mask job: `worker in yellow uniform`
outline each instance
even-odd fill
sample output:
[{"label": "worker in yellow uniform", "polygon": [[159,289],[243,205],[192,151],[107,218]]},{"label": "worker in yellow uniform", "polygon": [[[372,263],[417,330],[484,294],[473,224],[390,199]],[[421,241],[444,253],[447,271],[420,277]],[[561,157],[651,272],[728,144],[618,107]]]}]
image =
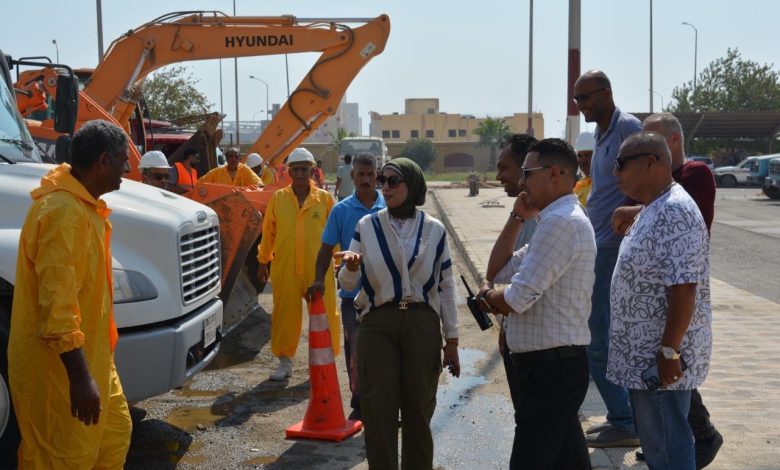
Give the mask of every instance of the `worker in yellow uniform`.
[{"label": "worker in yellow uniform", "polygon": [[577,155],[579,168],[583,175],[576,183],[573,191],[578,198],[582,206],[586,207],[587,200],[592,186],[591,171],[591,161],[595,144],[595,138],[593,133],[586,131],[579,134],[575,142],[574,149]]},{"label": "worker in yellow uniform", "polygon": [[252,187],[263,186],[261,179],[248,167],[244,164],[239,162],[239,148],[230,148],[226,154],[227,165],[213,169],[203,176],[197,181],[201,182],[221,184],[242,187]]},{"label": "worker in yellow uniform", "polygon": [[118,127],[106,121],[97,120],[86,123],[75,135],[70,145],[73,166],[62,164],[47,174],[32,194],[33,202],[21,231],[8,351],[10,388],[21,437],[19,469],[119,469],[123,467],[130,442],[132,425],[128,407],[113,360],[113,352],[118,336],[113,317],[112,259],[110,249],[111,224],[108,219],[110,212],[100,195],[119,189],[122,175],[128,170],[129,143],[126,134]]},{"label": "worker in yellow uniform", "polygon": [[[272,286],[273,306],[271,336],[272,353],[279,358],[278,368],[269,376],[273,380],[283,380],[292,375],[292,359],[296,352],[301,331],[302,313],[302,301],[308,288],[315,280],[315,261],[320,248],[322,235],[327,220],[333,206],[333,199],[327,191],[318,189],[311,179],[312,170],[316,163],[311,153],[307,149],[300,148],[293,150],[288,162],[292,184],[275,192],[269,202],[263,223],[263,237],[258,249],[258,280],[264,284],[268,279],[268,264],[271,260],[270,279]],[[334,353],[338,355],[341,325],[335,302],[335,280],[331,264],[325,277],[325,289],[324,300]]]}]

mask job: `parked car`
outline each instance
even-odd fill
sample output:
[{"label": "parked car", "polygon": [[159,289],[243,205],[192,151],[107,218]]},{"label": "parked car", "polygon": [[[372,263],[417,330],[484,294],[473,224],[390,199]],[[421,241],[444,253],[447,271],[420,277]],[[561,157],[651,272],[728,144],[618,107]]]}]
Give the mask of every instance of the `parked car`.
[{"label": "parked car", "polygon": [[708,157],[704,156],[690,156],[687,160],[703,162],[704,163],[709,167],[711,171],[714,171],[714,163],[712,159]]},{"label": "parked car", "polygon": [[769,165],[768,174],[765,180],[764,185],[762,188],[764,194],[773,199],[780,199],[780,157],[769,160]]},{"label": "parked car", "polygon": [[750,173],[749,167],[751,162],[755,157],[749,157],[744,159],[735,166],[724,166],[716,168],[713,172],[716,182],[719,186],[729,188],[742,184],[748,184],[748,177]]}]

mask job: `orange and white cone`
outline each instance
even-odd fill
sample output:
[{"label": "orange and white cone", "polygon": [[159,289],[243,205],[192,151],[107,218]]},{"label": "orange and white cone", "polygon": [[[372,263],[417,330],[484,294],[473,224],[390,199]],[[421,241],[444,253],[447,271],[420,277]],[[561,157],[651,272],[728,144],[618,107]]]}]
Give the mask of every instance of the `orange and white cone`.
[{"label": "orange and white cone", "polygon": [[286,430],[286,438],[304,438],[340,441],[362,429],[362,422],[345,419],[335,365],[330,333],[328,327],[328,321],[322,297],[317,293],[309,305],[309,357],[310,379],[310,399],[304,419]]}]

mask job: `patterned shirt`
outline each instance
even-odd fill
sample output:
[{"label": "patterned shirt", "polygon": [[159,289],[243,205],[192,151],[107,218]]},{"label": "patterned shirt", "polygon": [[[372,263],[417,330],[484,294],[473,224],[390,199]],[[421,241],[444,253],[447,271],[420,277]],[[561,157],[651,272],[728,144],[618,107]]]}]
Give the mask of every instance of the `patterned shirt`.
[{"label": "patterned shirt", "polygon": [[641,377],[641,373],[655,364],[668,314],[670,289],[675,285],[698,283],[692,320],[681,345],[682,357],[688,367],[681,380],[666,388],[672,390],[686,390],[698,387],[706,378],[710,360],[712,339],[709,279],[709,239],[706,225],[694,201],[680,185],[675,183],[663,194],[643,209],[623,240],[612,279],[610,337],[607,377],[613,383],[632,389],[647,389]]},{"label": "patterned shirt", "polygon": [[517,353],[541,350],[564,346],[590,344],[590,334],[588,324],[591,308],[591,296],[595,278],[595,265],[596,247],[593,229],[575,195],[571,194],[559,198],[540,212],[537,218],[538,226],[529,244],[518,250],[496,276],[494,281],[498,283],[511,282],[504,291],[504,299],[513,310],[506,321],[507,344],[512,352]]}]

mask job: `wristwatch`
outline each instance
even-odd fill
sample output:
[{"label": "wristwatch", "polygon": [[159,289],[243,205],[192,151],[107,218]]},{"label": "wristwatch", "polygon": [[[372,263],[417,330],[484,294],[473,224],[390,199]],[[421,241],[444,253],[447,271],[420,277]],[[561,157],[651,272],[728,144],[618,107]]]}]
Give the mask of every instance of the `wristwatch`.
[{"label": "wristwatch", "polygon": [[671,347],[661,345],[661,351],[664,357],[668,360],[679,360],[681,356],[680,352]]}]

